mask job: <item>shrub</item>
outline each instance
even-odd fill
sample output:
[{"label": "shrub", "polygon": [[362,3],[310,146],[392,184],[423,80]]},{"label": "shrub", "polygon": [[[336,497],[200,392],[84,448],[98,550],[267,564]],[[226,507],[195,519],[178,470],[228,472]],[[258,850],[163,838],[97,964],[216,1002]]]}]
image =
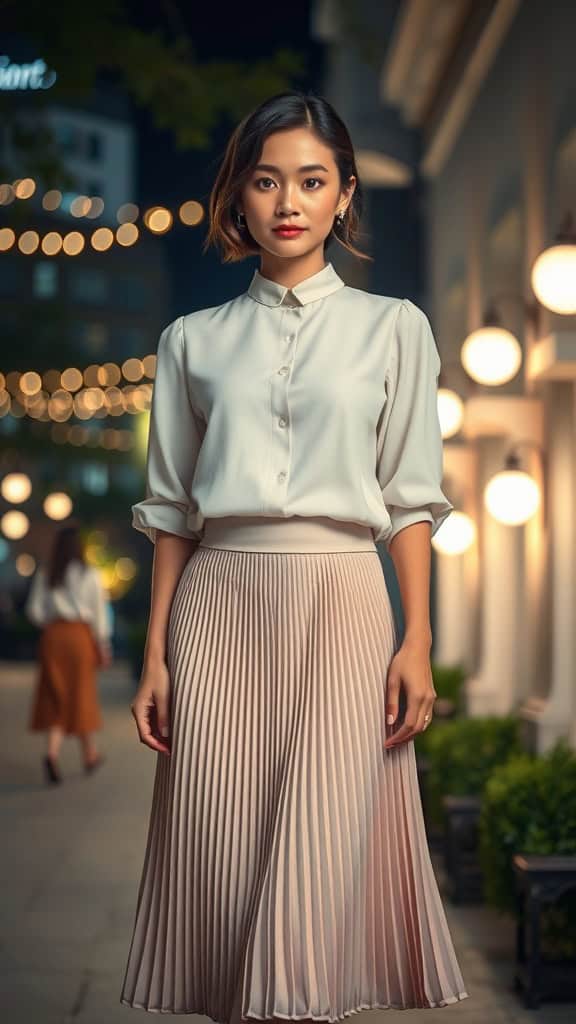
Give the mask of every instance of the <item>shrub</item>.
[{"label": "shrub", "polygon": [[504,763],[513,755],[521,753],[520,728],[519,720],[512,716],[488,716],[481,718],[458,718],[443,722],[436,722],[427,730],[426,755],[429,759],[428,786],[428,805],[430,820],[440,824],[442,818],[442,797],[447,794],[480,796],[488,779],[495,767]]},{"label": "shrub", "polygon": [[537,855],[576,855],[576,755],[564,741],[559,741],[547,754],[537,758],[521,755],[496,768],[486,785],[479,823],[480,839],[480,859],[485,878],[485,898],[501,910],[514,910],[515,885],[511,857],[517,853]]}]

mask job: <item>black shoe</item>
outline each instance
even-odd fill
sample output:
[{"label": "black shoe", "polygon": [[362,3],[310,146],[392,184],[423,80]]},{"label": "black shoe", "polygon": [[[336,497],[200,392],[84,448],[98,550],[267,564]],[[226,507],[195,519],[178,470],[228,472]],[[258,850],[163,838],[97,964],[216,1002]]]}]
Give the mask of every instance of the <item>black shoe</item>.
[{"label": "black shoe", "polygon": [[90,774],[94,773],[101,764],[105,761],[105,757],[102,755],[98,755],[94,761],[84,763],[84,770],[86,774]]},{"label": "black shoe", "polygon": [[58,784],[62,782],[62,777],[59,770],[57,762],[53,761],[47,754],[43,759],[43,764],[46,781],[52,784]]}]

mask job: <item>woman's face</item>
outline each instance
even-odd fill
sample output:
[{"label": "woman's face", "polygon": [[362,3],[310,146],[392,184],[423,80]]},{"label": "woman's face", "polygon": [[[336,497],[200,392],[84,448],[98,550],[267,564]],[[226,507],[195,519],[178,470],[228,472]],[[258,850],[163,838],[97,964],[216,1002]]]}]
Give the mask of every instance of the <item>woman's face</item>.
[{"label": "woman's face", "polygon": [[[352,175],[347,189],[342,190],[337,166],[331,149],[317,138],[308,128],[298,128],[275,132],[266,139],[259,160],[242,192],[236,208],[245,215],[247,226],[252,236],[263,251],[273,256],[282,258],[301,257],[317,248],[322,247],[333,226],[336,213],[345,211],[354,191],[355,179]],[[283,236],[275,231],[282,223],[303,229],[292,236]]]}]

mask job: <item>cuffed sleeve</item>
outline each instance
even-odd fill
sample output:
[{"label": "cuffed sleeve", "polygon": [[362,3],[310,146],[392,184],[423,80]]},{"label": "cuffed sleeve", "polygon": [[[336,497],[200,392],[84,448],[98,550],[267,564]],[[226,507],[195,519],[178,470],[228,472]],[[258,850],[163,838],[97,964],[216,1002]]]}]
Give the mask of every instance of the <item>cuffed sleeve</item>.
[{"label": "cuffed sleeve", "polygon": [[377,443],[377,477],[393,527],[385,540],[387,548],[401,529],[416,522],[427,521],[431,523],[431,536],[435,534],[454,507],[447,499],[441,488],[443,475],[443,448],[437,401],[437,383],[441,365],[430,324],[425,313],[408,299],[402,299],[398,313],[386,380],[386,401],[379,425]]},{"label": "cuffed sleeve", "polygon": [[163,330],[159,341],[150,417],[150,424],[146,464],[146,498],[132,507],[132,526],[145,534],[155,544],[157,529],[188,538],[199,539],[200,535],[188,527],[188,517],[192,507],[191,488],[197,459],[203,437],[203,423],[191,404],[184,362],[184,318],[180,317]]}]

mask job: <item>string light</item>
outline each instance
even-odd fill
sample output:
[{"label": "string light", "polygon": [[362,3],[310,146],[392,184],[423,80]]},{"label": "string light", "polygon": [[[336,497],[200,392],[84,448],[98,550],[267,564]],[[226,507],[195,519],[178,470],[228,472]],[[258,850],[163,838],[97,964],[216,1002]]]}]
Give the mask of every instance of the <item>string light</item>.
[{"label": "string light", "polygon": [[[40,248],[45,255],[54,256],[62,252],[70,256],[78,255],[89,243],[96,252],[107,252],[115,243],[124,248],[134,245],[142,236],[136,222],[140,214],[139,207],[133,203],[124,203],[115,211],[119,227],[114,231],[107,227],[97,228],[89,237],[78,231],[68,232],[63,238],[59,232],[52,231],[41,237],[37,231],[28,229],[17,236],[11,228],[0,228],[0,252],[7,252],[15,247],[24,255],[31,255]],[[152,235],[165,235],[174,225],[177,219],[185,226],[197,226],[203,221],[205,213],[203,205],[196,200],[187,200],[179,205],[177,217],[165,206],[156,206],[146,210],[142,216],[142,223]],[[102,197],[79,194],[67,204],[69,214],[75,218],[95,219],[103,213],[105,205]],[[17,199],[24,200],[30,199],[36,192],[36,184],[33,179],[28,178],[0,184],[0,206],[6,206]],[[62,209],[64,197],[60,189],[49,189],[42,195],[41,204],[44,210],[52,212]]]}]

